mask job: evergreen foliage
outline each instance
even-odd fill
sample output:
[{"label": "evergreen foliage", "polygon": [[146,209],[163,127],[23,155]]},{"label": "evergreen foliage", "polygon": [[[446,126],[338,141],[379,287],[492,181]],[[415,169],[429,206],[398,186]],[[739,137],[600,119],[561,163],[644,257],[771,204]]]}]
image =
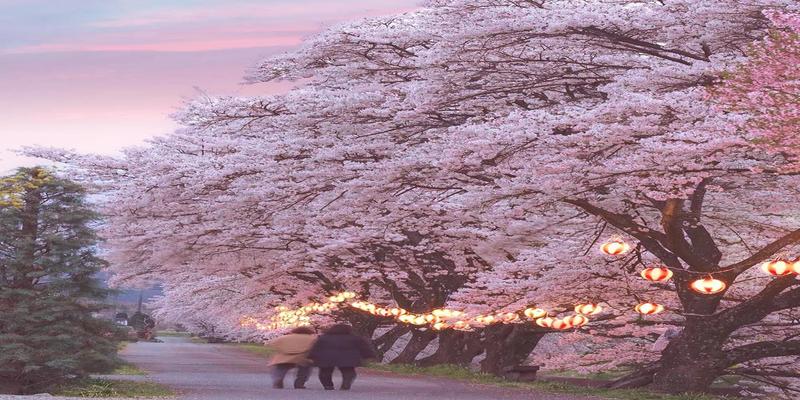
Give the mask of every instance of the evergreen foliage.
[{"label": "evergreen foliage", "polygon": [[114,366],[116,359],[116,331],[110,323],[93,317],[93,313],[102,309],[108,290],[99,286],[94,276],[106,263],[95,254],[98,239],[91,226],[99,217],[88,206],[84,189],[72,182],[58,178],[44,168],[19,169],[15,174],[0,178],[0,393],[29,393],[42,391],[68,380],[86,377],[89,373],[105,371]]}]

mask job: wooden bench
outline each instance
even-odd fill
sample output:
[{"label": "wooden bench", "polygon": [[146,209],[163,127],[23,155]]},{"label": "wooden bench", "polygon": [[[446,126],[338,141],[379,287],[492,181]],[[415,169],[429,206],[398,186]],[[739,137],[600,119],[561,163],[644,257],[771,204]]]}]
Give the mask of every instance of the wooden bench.
[{"label": "wooden bench", "polygon": [[523,382],[531,382],[536,380],[536,375],[540,367],[538,366],[531,366],[521,365],[517,366],[509,367],[503,370],[503,374],[504,378],[512,381]]}]

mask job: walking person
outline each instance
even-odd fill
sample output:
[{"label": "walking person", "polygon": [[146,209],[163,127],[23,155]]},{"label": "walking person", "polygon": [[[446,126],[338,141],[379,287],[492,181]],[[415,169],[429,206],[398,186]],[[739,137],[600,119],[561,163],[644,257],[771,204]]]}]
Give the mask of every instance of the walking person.
[{"label": "walking person", "polygon": [[337,324],[328,328],[318,339],[314,344],[309,355],[319,369],[319,379],[326,391],[334,389],[333,377],[334,368],[338,368],[342,375],[341,390],[349,390],[356,378],[356,367],[361,366],[364,358],[374,358],[375,354],[370,344],[363,338],[353,334],[351,325],[343,324]]},{"label": "walking person", "polygon": [[290,369],[297,368],[296,377],[294,383],[294,389],[305,389],[305,384],[310,375],[311,369],[311,361],[308,356],[311,349],[317,338],[313,329],[309,327],[296,327],[289,334],[279,337],[267,343],[267,346],[276,351],[276,353],[269,362],[272,367],[273,388],[282,389],[284,386],[283,380]]}]

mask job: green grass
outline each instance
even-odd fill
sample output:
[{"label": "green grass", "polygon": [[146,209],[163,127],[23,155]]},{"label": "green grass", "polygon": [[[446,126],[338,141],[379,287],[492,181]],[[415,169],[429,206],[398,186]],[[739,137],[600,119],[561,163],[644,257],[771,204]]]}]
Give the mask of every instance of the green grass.
[{"label": "green grass", "polygon": [[175,395],[175,392],[165,386],[151,382],[139,382],[119,380],[91,379],[80,380],[61,387],[52,394],[56,396],[79,397],[95,398],[102,397],[136,398],[143,397],[162,397]]},{"label": "green grass", "polygon": [[147,375],[147,373],[139,368],[135,365],[126,362],[122,362],[111,374],[116,375]]},{"label": "green grass", "polygon": [[191,334],[187,332],[181,332],[165,330],[166,331],[157,331],[155,336],[158,337],[187,337],[191,336]]},{"label": "green grass", "polygon": [[539,381],[527,383],[508,381],[493,375],[475,372],[463,367],[452,365],[440,365],[428,367],[421,367],[404,364],[372,364],[367,368],[408,375],[420,375],[467,381],[473,383],[524,389],[530,389],[553,393],[591,395],[607,399],[630,400],[706,400],[719,399],[717,397],[701,394],[670,395],[640,390],[618,390],[582,387],[558,382]]},{"label": "green grass", "polygon": [[629,369],[617,369],[616,370],[612,370],[589,374],[585,374],[567,370],[549,371],[537,374],[537,376],[544,378],[551,377],[572,378],[576,378],[598,380],[613,380],[621,377],[631,372]]},{"label": "green grass", "polygon": [[274,354],[273,350],[259,343],[229,343],[225,345],[240,349],[248,352],[268,358]]}]

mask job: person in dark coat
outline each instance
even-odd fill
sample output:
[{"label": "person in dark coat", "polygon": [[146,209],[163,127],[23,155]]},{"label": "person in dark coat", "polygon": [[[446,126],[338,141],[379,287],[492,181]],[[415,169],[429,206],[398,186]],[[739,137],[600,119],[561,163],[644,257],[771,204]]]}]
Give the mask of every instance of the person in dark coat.
[{"label": "person in dark coat", "polygon": [[342,375],[341,390],[349,390],[357,376],[355,368],[362,365],[362,360],[366,358],[374,358],[375,354],[370,344],[363,338],[352,333],[352,326],[345,324],[337,324],[328,328],[317,340],[310,350],[309,357],[319,369],[319,378],[325,390],[334,390],[334,385],[332,377],[334,368],[338,368]]}]

